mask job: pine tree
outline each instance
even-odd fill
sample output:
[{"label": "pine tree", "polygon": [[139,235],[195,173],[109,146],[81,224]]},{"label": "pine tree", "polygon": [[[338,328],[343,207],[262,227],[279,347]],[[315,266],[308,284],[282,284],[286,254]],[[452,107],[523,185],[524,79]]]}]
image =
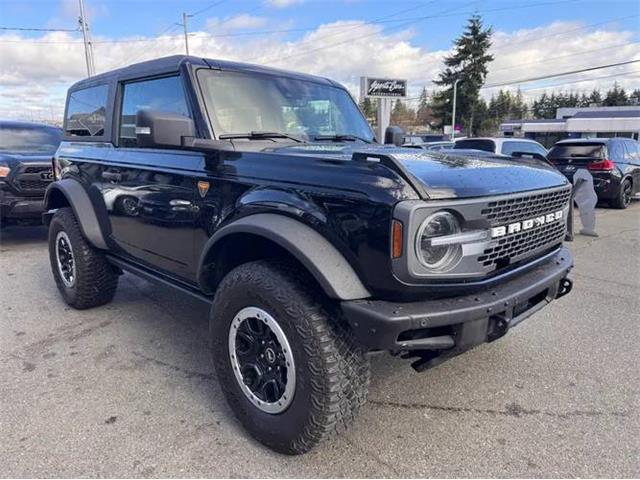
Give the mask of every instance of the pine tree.
[{"label": "pine tree", "polygon": [[590,103],[589,97],[584,93],[581,94],[578,104],[579,107],[588,107]]},{"label": "pine tree", "polygon": [[418,106],[416,114],[416,122],[420,125],[425,126],[429,124],[432,116],[432,113],[426,88],[427,87],[423,87],[421,94],[419,98]]},{"label": "pine tree", "polygon": [[624,89],[620,87],[618,83],[614,82],[613,88],[608,91],[603,101],[603,105],[608,106],[622,106],[627,105],[628,101],[627,95]]},{"label": "pine tree", "polygon": [[600,106],[602,103],[602,96],[599,90],[594,89],[589,96],[589,106],[593,105]]},{"label": "pine tree", "polygon": [[459,80],[457,91],[457,111],[456,116],[465,127],[468,133],[473,133],[474,127],[474,113],[479,101],[479,91],[485,81],[488,71],[488,64],[493,60],[493,56],[488,53],[491,43],[492,29],[484,27],[480,16],[474,14],[468,21],[464,31],[454,42],[455,51],[444,59],[445,69],[433,83],[444,88],[434,95],[434,116],[439,119],[441,124],[450,124],[454,81]]},{"label": "pine tree", "polygon": [[640,105],[640,89],[635,89],[629,96],[629,105]]},{"label": "pine tree", "polygon": [[377,112],[377,105],[374,101],[373,103],[370,98],[366,97],[359,103],[360,108],[367,119],[375,117]]}]

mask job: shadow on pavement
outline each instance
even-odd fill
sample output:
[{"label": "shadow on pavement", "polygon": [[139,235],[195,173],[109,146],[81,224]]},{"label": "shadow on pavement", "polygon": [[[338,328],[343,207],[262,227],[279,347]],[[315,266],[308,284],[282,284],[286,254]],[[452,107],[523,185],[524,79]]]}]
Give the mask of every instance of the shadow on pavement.
[{"label": "shadow on pavement", "polygon": [[0,246],[3,248],[28,244],[39,244],[46,243],[47,239],[48,231],[47,227],[43,226],[6,226],[1,228],[0,229]]}]

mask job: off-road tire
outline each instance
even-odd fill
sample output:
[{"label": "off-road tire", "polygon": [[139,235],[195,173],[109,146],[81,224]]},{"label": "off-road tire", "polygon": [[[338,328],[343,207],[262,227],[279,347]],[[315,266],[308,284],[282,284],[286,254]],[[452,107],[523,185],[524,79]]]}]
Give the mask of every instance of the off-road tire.
[{"label": "off-road tire", "polygon": [[626,179],[620,184],[620,188],[616,198],[611,201],[611,206],[617,209],[626,209],[630,205],[632,193],[632,184],[630,179]]},{"label": "off-road tire", "polygon": [[[370,375],[369,360],[363,347],[357,343],[348,327],[340,317],[338,308],[330,303],[301,269],[286,263],[270,260],[262,260],[241,265],[226,275],[217,289],[210,315],[210,336],[213,361],[221,388],[229,405],[242,425],[257,440],[276,451],[286,454],[302,454],[334,434],[343,432],[353,421],[361,407],[366,401]],[[293,400],[286,410],[277,414],[265,413],[250,402],[241,389],[233,371],[229,355],[228,335],[231,324],[237,312],[250,305],[264,310],[274,317],[284,332],[291,347],[296,368],[296,385]]]},{"label": "off-road tire", "polygon": [[[108,262],[101,251],[91,246],[83,236],[76,218],[71,208],[60,208],[54,215],[50,223],[48,240],[51,269],[56,283],[66,303],[76,309],[86,309],[106,304],[113,299],[118,284],[118,275],[114,269]],[[65,232],[70,242],[74,257],[76,278],[72,286],[65,285],[58,267],[56,255],[56,238],[60,231]]]}]

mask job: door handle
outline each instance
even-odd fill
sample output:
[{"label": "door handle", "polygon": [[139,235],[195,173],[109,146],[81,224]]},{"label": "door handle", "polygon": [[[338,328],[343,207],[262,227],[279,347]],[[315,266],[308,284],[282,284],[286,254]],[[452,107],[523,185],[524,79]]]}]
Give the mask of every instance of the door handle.
[{"label": "door handle", "polygon": [[171,206],[178,207],[190,207],[192,206],[192,202],[187,200],[175,199],[171,199],[169,203]]},{"label": "door handle", "polygon": [[118,182],[122,180],[122,174],[118,172],[114,172],[106,171],[102,173],[102,178],[113,182]]}]

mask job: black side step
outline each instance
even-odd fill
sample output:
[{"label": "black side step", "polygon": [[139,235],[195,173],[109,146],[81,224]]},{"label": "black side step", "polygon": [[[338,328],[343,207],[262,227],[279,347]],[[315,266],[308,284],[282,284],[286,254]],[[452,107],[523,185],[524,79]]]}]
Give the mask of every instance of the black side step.
[{"label": "black side step", "polygon": [[207,296],[185,284],[175,281],[166,276],[152,270],[139,265],[135,265],[108,254],[107,256],[108,261],[113,265],[123,270],[145,279],[151,282],[171,287],[196,299],[207,304],[211,304],[213,300],[212,297]]}]

